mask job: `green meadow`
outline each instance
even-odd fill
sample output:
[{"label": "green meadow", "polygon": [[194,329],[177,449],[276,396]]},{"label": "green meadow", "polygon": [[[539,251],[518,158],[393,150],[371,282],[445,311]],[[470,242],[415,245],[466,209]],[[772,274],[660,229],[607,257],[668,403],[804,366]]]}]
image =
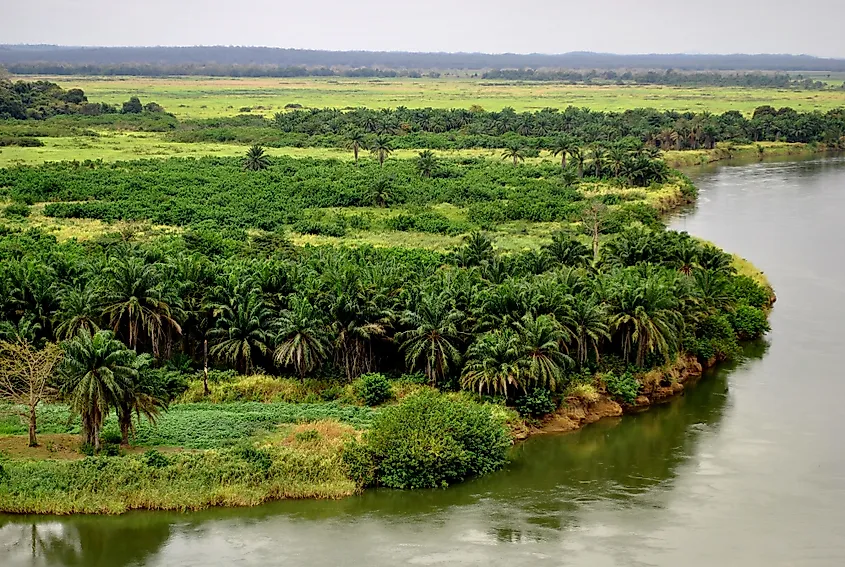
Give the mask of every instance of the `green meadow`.
[{"label": "green meadow", "polygon": [[29,77],[54,81],[64,88],[82,88],[91,100],[115,104],[123,103],[129,95],[136,95],[145,101],[154,100],[181,119],[232,116],[247,108],[253,113],[272,115],[291,103],[311,108],[341,108],[354,107],[387,108],[405,107],[462,108],[477,105],[493,112],[509,106],[518,111],[533,111],[548,107],[564,108],[570,105],[608,111],[647,107],[662,110],[723,112],[735,109],[749,116],[757,106],[791,107],[799,111],[826,110],[845,105],[845,91],[809,91],[728,87],[676,87],[629,85],[574,85],[550,82],[497,81],[466,78],[415,79],[287,78],[231,78],[185,77],[172,78],[59,76],[55,77]]}]

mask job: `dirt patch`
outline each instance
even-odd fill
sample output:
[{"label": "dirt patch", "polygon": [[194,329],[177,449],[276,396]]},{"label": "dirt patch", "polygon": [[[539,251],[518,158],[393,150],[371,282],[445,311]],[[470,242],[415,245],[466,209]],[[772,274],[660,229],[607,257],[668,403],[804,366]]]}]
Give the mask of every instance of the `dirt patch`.
[{"label": "dirt patch", "polygon": [[642,411],[654,404],[666,401],[682,393],[686,382],[695,380],[702,374],[703,366],[694,357],[688,356],[679,358],[671,364],[659,369],[653,370],[639,378],[643,386],[643,393],[637,397],[633,404],[622,406],[605,394],[599,394],[598,400],[587,400],[577,397],[567,398],[557,412],[548,417],[537,427],[531,428],[531,434],[560,433],[572,431],[605,418],[617,417]]},{"label": "dirt patch", "polygon": [[40,434],[38,437],[39,447],[28,447],[28,435],[14,435],[0,436],[0,451],[12,458],[21,459],[33,459],[42,460],[46,459],[73,460],[84,458],[84,455],[79,452],[80,440],[79,436],[68,434]]}]

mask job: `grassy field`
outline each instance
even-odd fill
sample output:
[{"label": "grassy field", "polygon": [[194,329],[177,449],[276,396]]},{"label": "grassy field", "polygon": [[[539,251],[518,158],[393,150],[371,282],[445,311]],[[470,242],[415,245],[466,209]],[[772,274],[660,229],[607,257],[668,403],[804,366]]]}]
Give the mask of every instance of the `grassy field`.
[{"label": "grassy field", "polygon": [[620,110],[643,107],[665,110],[722,112],[736,110],[749,114],[760,105],[789,106],[797,110],[825,110],[845,105],[845,91],[803,91],[717,87],[692,88],[688,87],[571,85],[558,83],[486,81],[478,79],[453,79],[225,78],[191,77],[166,78],[122,77],[38,77],[56,82],[64,88],[82,88],[91,100],[117,104],[136,94],[145,102],[154,100],[181,119],[236,115],[243,108],[251,108],[251,112],[269,115],[284,109],[285,104],[298,104],[313,108],[333,107],[338,108],[365,106],[373,108],[418,107],[465,108],[476,103],[488,111],[511,107],[518,111],[537,110],[547,107],[564,108],[571,105],[599,110]]},{"label": "grassy field", "polygon": [[[246,150],[245,146],[228,143],[184,143],[165,140],[163,133],[100,131],[98,137],[77,136],[41,138],[44,147],[23,147],[11,146],[0,148],[0,167],[19,165],[34,165],[50,161],[101,160],[108,162],[123,161],[145,158],[190,157],[215,156],[219,157],[242,156]],[[283,156],[349,160],[354,159],[351,151],[343,149],[310,147],[304,148],[289,147],[275,148],[267,147],[266,152],[271,156]],[[725,158],[710,150],[666,151],[665,156],[668,163],[674,167],[694,166]],[[736,146],[738,154],[754,153],[760,145],[767,154],[794,154],[806,151],[806,144],[789,144],[777,142],[763,142],[755,145]],[[488,157],[492,159],[501,159],[502,151],[497,149],[467,149],[463,150],[433,150],[439,157]],[[416,157],[419,150],[401,150],[394,150],[389,159],[406,159]],[[539,157],[526,159],[527,163],[559,159],[543,151]],[[362,159],[370,159],[368,152],[362,152]]]}]

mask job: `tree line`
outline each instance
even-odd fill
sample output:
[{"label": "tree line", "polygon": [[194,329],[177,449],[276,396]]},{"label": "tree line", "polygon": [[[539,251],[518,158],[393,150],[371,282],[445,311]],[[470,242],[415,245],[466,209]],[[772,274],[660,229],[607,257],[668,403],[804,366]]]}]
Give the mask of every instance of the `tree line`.
[{"label": "tree line", "polygon": [[660,365],[686,352],[705,360],[732,357],[738,353],[738,340],[756,338],[768,329],[764,308],[768,305],[769,293],[748,277],[735,275],[728,254],[681,233],[631,227],[592,251],[574,234],[561,232],[540,250],[513,254],[498,254],[490,237],[475,232],[449,254],[425,250],[330,247],[294,247],[284,241],[252,236],[248,242],[230,242],[223,250],[195,248],[185,236],[163,237],[148,243],[102,241],[57,243],[54,237],[34,229],[19,233],[5,228],[0,237],[0,333],[5,350],[16,344],[38,351],[59,343],[62,354],[58,382],[50,384],[82,415],[85,438],[96,447],[104,416],[116,410],[124,438],[132,428],[132,415],[155,416],[178,387],[162,368],[229,368],[241,373],[262,371],[345,382],[369,372],[418,372],[442,389],[465,389],[511,400],[561,391],[579,375],[601,369],[624,373]]},{"label": "tree line", "polygon": [[13,82],[0,77],[0,119],[39,120],[58,115],[74,115],[97,116],[105,114],[126,114],[163,113],[164,109],[155,102],[142,103],[138,97],[132,96],[120,106],[90,102],[82,89],[76,88],[65,90],[55,83],[41,80],[29,82],[20,80]]},{"label": "tree line", "polygon": [[486,111],[477,105],[466,109],[398,108],[377,110],[362,108],[349,110],[331,109],[294,109],[277,113],[269,120],[263,117],[243,115],[237,117],[187,121],[166,136],[173,141],[259,143],[269,146],[296,146],[341,147],[354,142],[354,137],[364,135],[370,140],[379,135],[391,137],[393,148],[429,149],[503,148],[514,144],[537,150],[549,148],[561,138],[571,138],[580,144],[613,143],[626,138],[666,150],[713,148],[717,142],[748,143],[766,141],[817,143],[845,146],[845,109],[803,112],[789,108],[757,107],[750,118],[735,110],[720,114],[634,109],[621,112],[605,112],[570,106],[563,110],[549,108],[533,112],[517,112],[511,108],[495,111]]},{"label": "tree line", "polygon": [[258,47],[216,46],[168,47],[89,47],[6,45],[0,47],[0,63],[11,68],[15,65],[36,63],[103,66],[127,64],[142,65],[206,65],[215,64],[236,66],[329,67],[444,70],[455,69],[467,70],[512,69],[661,69],[720,71],[752,71],[761,70],[784,71],[816,71],[845,72],[845,60],[813,57],[808,55],[764,54],[751,55],[745,54],[720,55],[708,54],[649,54],[625,55],[578,52],[559,54],[416,53],[412,52],[336,51]]}]

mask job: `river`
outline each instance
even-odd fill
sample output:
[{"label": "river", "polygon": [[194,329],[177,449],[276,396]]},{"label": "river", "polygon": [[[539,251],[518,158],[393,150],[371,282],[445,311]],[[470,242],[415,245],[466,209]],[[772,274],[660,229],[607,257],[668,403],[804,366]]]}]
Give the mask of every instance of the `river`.
[{"label": "river", "polygon": [[7,567],[53,565],[119,567],[129,565],[168,566],[364,565],[371,566],[424,565],[745,566],[828,566],[845,564],[845,384],[842,367],[845,304],[845,158],[719,166],[692,173],[701,192],[698,204],[672,221],[672,228],[685,230],[749,258],[768,275],[779,297],[771,318],[773,330],[764,341],[748,346],[744,362],[714,370],[679,399],[637,416],[604,421],[568,435],[535,437],[515,448],[513,462],[502,472],[445,490],[402,492],[380,490],[339,501],[284,501],[249,509],[217,509],[191,514],[137,512],[118,517],[0,517],[0,565]]}]

